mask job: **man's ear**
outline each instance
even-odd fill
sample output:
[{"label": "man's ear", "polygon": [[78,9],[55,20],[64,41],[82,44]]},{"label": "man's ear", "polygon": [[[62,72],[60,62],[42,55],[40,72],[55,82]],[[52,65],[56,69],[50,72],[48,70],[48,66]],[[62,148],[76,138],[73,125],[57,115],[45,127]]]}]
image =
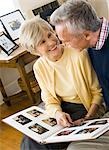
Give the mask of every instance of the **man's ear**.
[{"label": "man's ear", "polygon": [[89,41],[91,38],[91,32],[89,31],[84,31],[84,33],[83,33],[86,40]]}]

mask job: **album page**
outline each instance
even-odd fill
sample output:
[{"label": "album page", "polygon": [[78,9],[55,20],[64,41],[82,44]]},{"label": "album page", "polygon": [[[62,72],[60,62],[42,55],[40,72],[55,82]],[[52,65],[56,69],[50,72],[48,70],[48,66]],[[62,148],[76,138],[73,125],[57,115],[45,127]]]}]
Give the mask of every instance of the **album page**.
[{"label": "album page", "polygon": [[19,112],[4,119],[2,121],[17,129],[18,130],[31,138],[40,143],[44,143],[46,138],[47,138],[57,131],[58,131],[64,127],[57,125],[56,120],[53,118],[48,117],[47,115],[43,109],[36,106],[33,106],[31,107]]},{"label": "album page", "polygon": [[59,142],[63,142],[76,141],[87,140],[91,139],[95,139],[104,133],[109,130],[109,118],[105,118],[101,119],[95,119],[84,122],[82,125],[74,127],[73,125],[73,127],[65,128],[55,133],[50,137],[46,139],[46,142],[49,143],[54,143],[58,141]]}]

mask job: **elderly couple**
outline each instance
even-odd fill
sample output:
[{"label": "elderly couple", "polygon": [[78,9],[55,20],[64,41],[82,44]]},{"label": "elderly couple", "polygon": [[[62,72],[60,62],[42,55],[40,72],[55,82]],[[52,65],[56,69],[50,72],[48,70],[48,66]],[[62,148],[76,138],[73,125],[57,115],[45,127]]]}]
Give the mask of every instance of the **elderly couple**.
[{"label": "elderly couple", "polygon": [[[64,126],[79,125],[82,121],[90,119],[102,117],[106,110],[103,104],[105,102],[107,110],[109,106],[109,71],[108,67],[109,47],[109,22],[104,18],[99,18],[91,5],[87,1],[83,0],[69,0],[64,3],[57,9],[53,13],[50,18],[51,24],[55,26],[55,32],[52,28],[51,25],[42,19],[36,17],[30,20],[25,22],[21,27],[20,40],[21,45],[27,49],[31,53],[35,55],[39,55],[40,57],[35,63],[33,69],[37,80],[41,89],[41,97],[45,104],[46,111],[50,117],[56,118],[58,124]],[[21,150],[60,150],[64,149],[73,150],[83,149],[83,150],[91,148],[91,149],[95,150],[93,144],[89,141],[76,143],[58,143],[42,145],[39,144],[28,137],[24,136],[21,146]],[[95,147],[101,150],[109,146],[107,137],[102,139],[102,137],[92,142],[99,143]],[[62,44],[59,43],[62,41]],[[108,111],[107,114],[108,117]]]}]

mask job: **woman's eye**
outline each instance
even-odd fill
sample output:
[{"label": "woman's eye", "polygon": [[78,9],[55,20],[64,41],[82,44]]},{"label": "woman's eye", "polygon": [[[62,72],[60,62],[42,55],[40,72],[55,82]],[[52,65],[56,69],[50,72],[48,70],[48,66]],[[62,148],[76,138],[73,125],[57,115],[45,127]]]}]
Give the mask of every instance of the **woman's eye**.
[{"label": "woman's eye", "polygon": [[48,38],[52,36],[52,34],[50,32],[48,35]]},{"label": "woman's eye", "polygon": [[41,41],[41,44],[44,44],[45,42],[45,40]]}]

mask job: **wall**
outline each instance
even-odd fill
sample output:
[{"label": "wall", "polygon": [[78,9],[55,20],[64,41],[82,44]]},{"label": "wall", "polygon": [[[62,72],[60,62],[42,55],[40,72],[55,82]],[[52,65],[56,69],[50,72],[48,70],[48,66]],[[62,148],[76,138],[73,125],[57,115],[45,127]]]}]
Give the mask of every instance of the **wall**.
[{"label": "wall", "polygon": [[[3,97],[1,93],[1,90],[0,92],[0,106],[3,102]],[[0,70],[0,77],[1,75],[1,68]]]},{"label": "wall", "polygon": [[109,0],[88,0],[92,5],[95,9],[97,13],[98,16],[102,17],[103,16],[107,18],[108,20],[109,18]]},{"label": "wall", "polygon": [[3,104],[3,97],[0,91],[0,105]]},{"label": "wall", "polygon": [[55,1],[53,0],[14,0],[15,5],[21,9],[23,13],[24,17],[25,15],[25,18],[29,19],[27,18],[30,18],[34,16],[32,12],[32,10],[42,6],[49,3]]}]

